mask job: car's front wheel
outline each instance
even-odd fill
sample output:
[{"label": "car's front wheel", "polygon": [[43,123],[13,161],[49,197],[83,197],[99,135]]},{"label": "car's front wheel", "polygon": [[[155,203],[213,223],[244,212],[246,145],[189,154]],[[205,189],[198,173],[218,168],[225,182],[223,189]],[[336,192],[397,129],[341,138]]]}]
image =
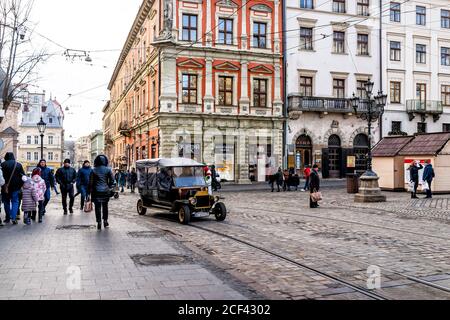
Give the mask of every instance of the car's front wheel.
[{"label": "car's front wheel", "polygon": [[189,224],[191,216],[191,210],[188,205],[184,205],[179,208],[178,213],[179,222],[182,224],[186,225]]},{"label": "car's front wheel", "polygon": [[144,207],[143,200],[141,199],[139,199],[137,203],[137,210],[138,214],[142,216],[146,214],[147,212],[147,208]]},{"label": "car's front wheel", "polygon": [[220,202],[218,203],[217,203],[214,209],[214,212],[216,220],[221,222],[225,220],[227,215],[227,210],[224,204]]}]

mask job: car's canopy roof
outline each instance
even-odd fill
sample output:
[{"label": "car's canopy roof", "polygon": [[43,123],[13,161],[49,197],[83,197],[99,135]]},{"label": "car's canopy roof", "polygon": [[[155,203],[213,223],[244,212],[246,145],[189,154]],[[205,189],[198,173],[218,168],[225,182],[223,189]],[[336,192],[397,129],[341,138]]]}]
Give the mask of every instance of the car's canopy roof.
[{"label": "car's canopy roof", "polygon": [[204,165],[194,160],[186,158],[160,158],[158,159],[154,159],[140,160],[136,162],[136,164],[137,168],[148,167],[204,167]]}]

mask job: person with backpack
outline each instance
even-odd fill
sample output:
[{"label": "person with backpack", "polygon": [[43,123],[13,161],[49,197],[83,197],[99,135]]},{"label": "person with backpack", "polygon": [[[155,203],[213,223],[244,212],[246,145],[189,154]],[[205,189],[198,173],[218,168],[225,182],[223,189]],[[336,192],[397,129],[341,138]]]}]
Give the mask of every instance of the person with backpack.
[{"label": "person with backpack", "polygon": [[[0,189],[5,183],[5,181],[3,176],[3,172],[1,168],[0,169]],[[0,206],[0,227],[4,226],[3,225],[1,217],[1,204]],[[2,201],[1,196],[1,192],[0,195],[0,205],[1,203],[1,199]]]},{"label": "person with backpack", "polygon": [[426,164],[424,169],[423,176],[422,180],[428,184],[428,188],[426,190],[426,198],[432,199],[432,193],[431,186],[432,182],[435,177],[435,173],[432,165],[430,160],[426,160],[425,163]]},{"label": "person with backpack", "polygon": [[64,166],[58,169],[56,173],[55,178],[57,182],[60,186],[62,197],[62,204],[64,212],[64,215],[67,215],[67,196],[69,196],[69,211],[72,215],[73,211],[74,199],[74,185],[77,178],[77,174],[75,170],[69,165],[71,164],[70,159],[64,159]]},{"label": "person with backpack", "polygon": [[36,192],[31,179],[24,175],[22,178],[23,182],[24,182],[22,190],[22,210],[24,214],[23,220],[26,225],[30,225],[32,216],[36,217],[36,205],[38,201],[37,193]]},{"label": "person with backpack", "polygon": [[6,183],[2,188],[2,200],[4,205],[5,213],[6,217],[4,222],[8,223],[12,222],[15,226],[18,223],[16,219],[19,209],[19,193],[23,185],[22,176],[26,175],[21,164],[15,160],[15,156],[12,152],[8,152],[5,156],[5,161],[1,164],[1,168],[3,172],[4,178]]},{"label": "person with backpack", "polygon": [[[42,223],[44,212],[44,207],[45,195],[47,190],[45,181],[42,179],[41,174],[41,169],[37,168],[35,168],[32,173],[31,180],[32,178],[33,187],[35,192],[37,196],[38,210],[38,223]],[[36,212],[34,212],[31,217],[31,220],[36,221]]]}]

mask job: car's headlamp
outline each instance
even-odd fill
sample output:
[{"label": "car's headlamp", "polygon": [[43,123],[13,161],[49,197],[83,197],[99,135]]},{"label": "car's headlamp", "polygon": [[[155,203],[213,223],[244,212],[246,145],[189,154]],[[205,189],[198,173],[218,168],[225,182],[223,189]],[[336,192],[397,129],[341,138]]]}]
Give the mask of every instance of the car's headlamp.
[{"label": "car's headlamp", "polygon": [[197,204],[197,199],[193,197],[194,198],[190,198],[189,200],[190,204],[195,205]]},{"label": "car's headlamp", "polygon": [[219,202],[220,201],[220,197],[219,196],[215,196],[214,198],[214,202]]}]

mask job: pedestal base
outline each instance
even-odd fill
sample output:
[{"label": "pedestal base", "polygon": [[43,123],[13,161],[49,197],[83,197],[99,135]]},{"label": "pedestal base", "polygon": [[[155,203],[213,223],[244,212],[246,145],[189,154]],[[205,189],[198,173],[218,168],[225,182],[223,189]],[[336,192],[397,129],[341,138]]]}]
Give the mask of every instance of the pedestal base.
[{"label": "pedestal base", "polygon": [[355,195],[354,201],[358,203],[386,202],[386,196],[381,194],[381,190],[378,183],[379,177],[375,175],[373,176],[368,176],[364,175],[360,177],[360,184],[359,193]]}]

